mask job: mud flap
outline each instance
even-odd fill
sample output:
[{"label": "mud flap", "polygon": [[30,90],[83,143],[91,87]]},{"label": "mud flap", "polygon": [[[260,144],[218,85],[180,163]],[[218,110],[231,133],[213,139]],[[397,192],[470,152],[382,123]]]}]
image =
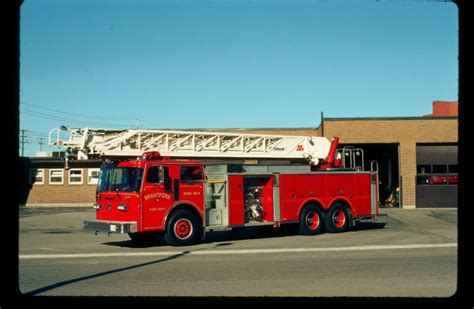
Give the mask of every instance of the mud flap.
[{"label": "mud flap", "polygon": [[204,240],[206,236],[206,230],[204,225],[203,224],[201,231],[201,235],[200,240],[203,241],[204,241]]},{"label": "mud flap", "polygon": [[350,208],[347,208],[347,213],[349,222],[349,226],[347,227],[351,228],[355,226],[355,221],[353,217],[352,212]]}]

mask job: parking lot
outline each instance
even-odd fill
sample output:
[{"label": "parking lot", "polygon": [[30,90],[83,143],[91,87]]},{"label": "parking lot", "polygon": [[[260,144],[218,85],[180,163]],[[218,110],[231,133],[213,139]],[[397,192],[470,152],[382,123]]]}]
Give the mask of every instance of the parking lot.
[{"label": "parking lot", "polygon": [[21,208],[20,212],[19,261],[19,286],[22,293],[32,296],[42,295],[67,296],[281,296],[315,297],[322,296],[391,296],[448,297],[456,293],[457,271],[457,209],[380,209],[383,215],[374,222],[362,222],[350,231],[340,234],[325,233],[317,236],[300,236],[294,227],[289,226],[278,230],[271,228],[256,228],[239,231],[211,232],[201,244],[185,247],[172,247],[159,240],[140,244],[132,243],[127,235],[94,234],[82,230],[82,221],[94,218],[94,210],[82,208]]}]

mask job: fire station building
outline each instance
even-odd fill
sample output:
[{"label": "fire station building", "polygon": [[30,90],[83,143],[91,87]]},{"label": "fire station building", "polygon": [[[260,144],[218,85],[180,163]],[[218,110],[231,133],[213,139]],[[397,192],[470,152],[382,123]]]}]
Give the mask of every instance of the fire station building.
[{"label": "fire station building", "polygon": [[[457,207],[458,139],[458,102],[434,101],[432,114],[415,117],[334,118],[322,117],[319,127],[313,128],[228,129],[210,130],[215,131],[282,135],[323,136],[329,139],[337,135],[340,139],[340,146],[352,146],[363,149],[364,169],[370,168],[371,163],[379,169],[379,195],[381,206],[409,208]],[[22,182],[20,204],[27,207],[42,206],[63,206],[90,207],[93,203],[101,160],[74,161],[69,163],[69,169],[65,169],[63,160],[60,156],[20,158],[22,165]]]}]

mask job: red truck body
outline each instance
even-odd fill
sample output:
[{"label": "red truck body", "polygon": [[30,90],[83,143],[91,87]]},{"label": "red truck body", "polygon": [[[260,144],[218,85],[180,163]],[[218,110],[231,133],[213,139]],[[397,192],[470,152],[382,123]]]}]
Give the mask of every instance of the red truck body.
[{"label": "red truck body", "polygon": [[96,194],[96,220],[85,221],[84,229],[114,233],[128,233],[132,239],[138,239],[142,235],[153,235],[157,232],[165,232],[165,238],[171,245],[185,245],[192,244],[203,238],[206,231],[252,226],[267,225],[279,226],[288,223],[298,223],[302,234],[318,234],[325,229],[330,232],[341,232],[352,226],[357,219],[375,218],[378,214],[377,172],[338,168],[328,168],[311,171],[309,166],[225,164],[204,165],[198,160],[172,160],[156,156],[149,156],[142,159],[103,165]]}]

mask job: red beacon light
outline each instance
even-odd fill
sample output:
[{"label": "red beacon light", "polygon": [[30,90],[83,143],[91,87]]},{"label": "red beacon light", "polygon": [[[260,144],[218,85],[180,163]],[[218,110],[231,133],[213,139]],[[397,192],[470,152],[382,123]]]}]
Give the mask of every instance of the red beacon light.
[{"label": "red beacon light", "polygon": [[161,160],[164,158],[161,155],[161,153],[157,151],[151,151],[149,152],[144,152],[142,156],[142,160]]}]

